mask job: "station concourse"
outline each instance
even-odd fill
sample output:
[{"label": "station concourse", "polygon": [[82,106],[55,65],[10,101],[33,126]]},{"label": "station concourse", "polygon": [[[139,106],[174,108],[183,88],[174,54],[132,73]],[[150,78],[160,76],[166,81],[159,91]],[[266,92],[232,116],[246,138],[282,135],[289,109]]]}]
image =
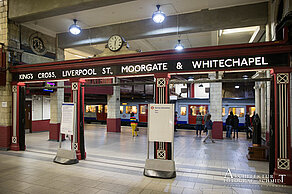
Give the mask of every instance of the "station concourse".
[{"label": "station concourse", "polygon": [[[1,50],[0,56],[0,193],[193,193],[292,193],[292,177],[291,88],[291,2],[287,0],[240,0],[235,2],[221,1],[161,1],[123,0],[119,1],[103,0],[72,1],[18,0],[1,0],[0,5]],[[215,141],[203,141],[207,135]],[[131,128],[133,122],[137,122],[137,128]]]}]

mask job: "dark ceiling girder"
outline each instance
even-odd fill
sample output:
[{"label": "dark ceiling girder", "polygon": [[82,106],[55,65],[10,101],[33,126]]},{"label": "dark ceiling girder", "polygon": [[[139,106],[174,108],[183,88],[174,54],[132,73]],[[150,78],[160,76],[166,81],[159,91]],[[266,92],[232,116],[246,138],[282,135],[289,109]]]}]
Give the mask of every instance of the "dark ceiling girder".
[{"label": "dark ceiling girder", "polygon": [[[88,29],[84,29],[79,36],[73,36],[67,32],[58,34],[58,46],[61,48],[70,48],[78,46],[101,43],[105,43],[110,36],[114,34],[120,34],[127,40],[133,40],[177,34],[177,26],[179,27],[179,33],[181,34],[201,32],[213,31],[223,29],[261,25],[267,25],[268,2],[260,3],[210,10],[204,10],[197,12],[182,14],[178,16],[168,16],[163,24],[157,24],[152,21],[152,19],[148,19],[125,23],[99,27]],[[177,25],[177,17],[179,21]]]},{"label": "dark ceiling girder", "polygon": [[9,10],[9,19],[19,23],[22,23],[40,19],[71,13],[82,11],[90,9],[102,7],[123,3],[133,1],[135,0],[48,0],[9,0],[9,7],[13,7],[13,9]]}]

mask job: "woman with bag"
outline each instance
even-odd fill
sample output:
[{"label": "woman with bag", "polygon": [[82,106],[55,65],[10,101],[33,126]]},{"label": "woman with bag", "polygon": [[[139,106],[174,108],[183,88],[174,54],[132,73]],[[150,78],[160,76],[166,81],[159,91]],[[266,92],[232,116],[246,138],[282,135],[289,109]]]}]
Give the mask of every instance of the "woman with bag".
[{"label": "woman with bag", "polygon": [[203,141],[205,143],[207,142],[205,141],[209,138],[212,142],[212,143],[216,143],[215,142],[212,138],[212,129],[213,123],[211,119],[210,120],[211,116],[210,113],[207,117],[205,125],[208,131],[208,134]]},{"label": "woman with bag", "polygon": [[138,136],[137,131],[138,131],[137,124],[138,122],[135,116],[134,115],[133,111],[131,114],[130,120],[132,129],[132,133],[133,137],[136,136]]}]

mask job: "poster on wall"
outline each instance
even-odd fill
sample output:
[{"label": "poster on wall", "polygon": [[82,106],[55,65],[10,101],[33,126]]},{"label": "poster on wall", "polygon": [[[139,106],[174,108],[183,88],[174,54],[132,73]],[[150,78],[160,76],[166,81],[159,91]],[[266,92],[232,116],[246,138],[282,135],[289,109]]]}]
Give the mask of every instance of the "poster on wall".
[{"label": "poster on wall", "polygon": [[149,113],[149,125],[148,129],[149,135],[149,141],[167,142],[171,142],[173,141],[174,131],[174,105],[172,104],[150,104]]},{"label": "poster on wall", "polygon": [[62,106],[62,111],[61,126],[60,133],[64,134],[73,135],[74,121],[75,104],[73,103],[63,103]]}]

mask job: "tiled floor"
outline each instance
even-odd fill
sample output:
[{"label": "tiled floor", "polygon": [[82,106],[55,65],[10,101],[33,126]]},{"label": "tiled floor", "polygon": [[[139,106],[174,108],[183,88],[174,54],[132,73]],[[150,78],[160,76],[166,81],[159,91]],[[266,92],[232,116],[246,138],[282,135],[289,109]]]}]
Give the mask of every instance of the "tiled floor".
[{"label": "tiled floor", "polygon": [[[141,128],[139,136],[133,139],[129,127],[122,127],[122,133],[106,133],[106,125],[88,124],[85,131],[87,159],[73,165],[62,165],[52,162],[58,146],[58,142],[48,141],[48,132],[30,134],[26,135],[27,152],[0,151],[0,194],[21,193],[46,193],[50,194],[63,193],[83,193],[87,194],[94,193],[160,193],[164,192],[177,193],[244,193],[292,193],[292,187],[278,185],[271,183],[261,183],[262,178],[257,177],[253,179],[246,177],[255,175],[260,176],[266,175],[268,171],[268,162],[247,161],[246,156],[249,143],[245,138],[244,134],[240,134],[240,139],[232,139],[216,140],[215,144],[208,142],[204,144],[201,137],[194,137],[194,131],[180,130],[175,133],[175,157],[177,177],[173,179],[163,179],[151,178],[143,176],[143,170],[146,158],[147,144],[146,128]],[[224,177],[229,168],[234,177],[238,175],[246,178],[232,179],[242,182],[228,182]],[[64,147],[68,146],[64,141]]]}]

